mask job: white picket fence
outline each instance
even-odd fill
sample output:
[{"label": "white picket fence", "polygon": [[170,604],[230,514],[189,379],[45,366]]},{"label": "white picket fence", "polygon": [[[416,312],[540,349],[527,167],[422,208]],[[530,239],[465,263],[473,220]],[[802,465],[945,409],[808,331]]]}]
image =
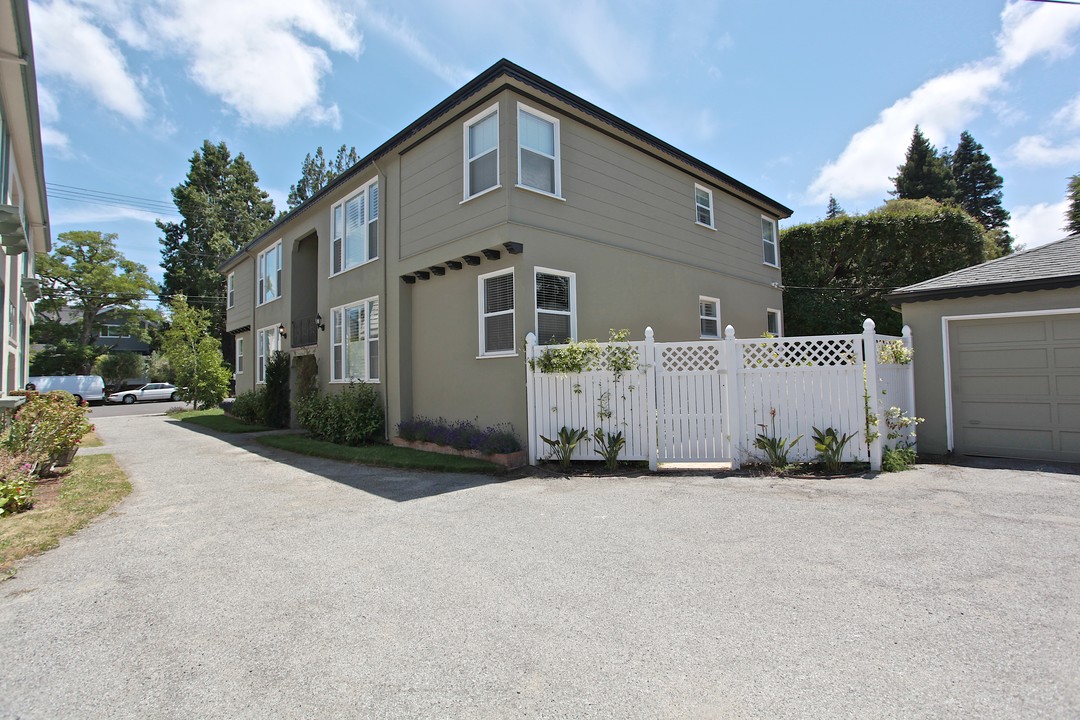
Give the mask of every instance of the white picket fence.
[{"label": "white picket fence", "polygon": [[[876,335],[873,321],[867,320],[861,335],[736,339],[733,327],[727,326],[724,339],[655,344],[651,327],[646,329],[644,341],[616,344],[637,354],[637,367],[620,372],[592,369],[578,373],[543,373],[538,362],[545,349],[567,346],[538,346],[530,333],[526,342],[529,455],[532,465],[549,453],[543,437],[554,439],[563,427],[622,432],[627,444],[619,459],[647,461],[654,470],[662,463],[731,463],[734,467],[759,455],[753,444],[758,433],[774,437],[800,438],[788,457],[801,462],[816,457],[811,428],[831,428],[856,436],[847,444],[845,461],[869,461],[873,470],[879,469],[885,437],[884,412],[893,404],[912,414],[914,401],[913,364],[879,363],[878,350],[882,343],[899,340],[911,348],[910,330],[905,327],[903,338]],[[600,459],[589,442],[581,442],[573,454],[576,459]],[[613,345],[599,343],[602,353]],[[867,428],[873,437],[867,443]]]}]

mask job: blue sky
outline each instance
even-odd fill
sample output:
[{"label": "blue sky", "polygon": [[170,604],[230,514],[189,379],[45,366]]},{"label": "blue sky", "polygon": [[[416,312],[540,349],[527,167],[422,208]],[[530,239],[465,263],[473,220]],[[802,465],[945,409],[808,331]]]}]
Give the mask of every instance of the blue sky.
[{"label": "blue sky", "polygon": [[[193,152],[205,138],[246,154],[280,210],[306,153],[347,144],[368,153],[502,56],[506,57],[726,172],[796,210],[786,225],[820,219],[831,192],[847,211],[866,211],[882,203],[917,122],[937,147],[954,146],[965,128],[984,145],[1005,181],[1005,203],[1016,239],[1030,248],[1062,237],[1066,179],[1080,168],[1080,6],[1011,0],[794,2],[553,0],[541,4],[510,0],[422,0],[392,3],[357,0],[35,0],[31,4],[53,237],[64,231],[87,229],[118,233],[120,249],[160,278],[157,217],[169,219],[170,189],[184,179]],[[85,201],[86,194],[59,185],[124,196],[127,207]]]}]

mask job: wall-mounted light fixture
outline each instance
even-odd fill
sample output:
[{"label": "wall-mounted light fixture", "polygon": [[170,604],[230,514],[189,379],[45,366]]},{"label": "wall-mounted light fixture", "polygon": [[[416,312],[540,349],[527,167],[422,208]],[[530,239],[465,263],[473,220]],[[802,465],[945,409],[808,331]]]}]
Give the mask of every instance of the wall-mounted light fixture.
[{"label": "wall-mounted light fixture", "polygon": [[317,328],[321,331],[325,331],[325,325],[322,320],[321,314],[317,313],[315,317],[315,324]]},{"label": "wall-mounted light fixture", "polygon": [[284,339],[285,338],[287,338],[287,333],[285,328],[283,324],[279,323],[278,331],[280,336]]}]

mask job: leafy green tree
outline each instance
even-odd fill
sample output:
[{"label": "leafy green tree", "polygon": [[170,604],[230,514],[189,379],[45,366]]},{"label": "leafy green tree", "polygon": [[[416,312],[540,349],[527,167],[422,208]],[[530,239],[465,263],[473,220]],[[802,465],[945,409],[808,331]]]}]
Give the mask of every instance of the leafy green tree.
[{"label": "leafy green tree", "polygon": [[839,204],[835,197],[830,194],[826,212],[826,219],[832,219],[843,216],[847,214]]},{"label": "leafy green tree", "polygon": [[781,249],[784,260],[784,288],[785,330],[794,336],[859,332],[864,318],[874,318],[881,333],[899,334],[903,322],[898,314],[892,311],[885,296],[894,289],[981,262],[987,257],[983,228],[959,207],[947,206],[930,199],[893,201],[865,215],[847,216],[786,228],[781,234]]},{"label": "leafy green tree", "polygon": [[995,236],[1000,256],[1012,252],[1012,238],[1008,231],[1010,214],[1002,205],[1002,194],[1003,181],[981,144],[976,141],[970,133],[963,131],[957,149],[951,153],[951,168],[956,187],[956,200],[960,206],[979,222],[988,231],[999,231]]},{"label": "leafy green tree", "polygon": [[175,382],[175,377],[167,357],[161,352],[157,351],[153,351],[146,359],[146,377],[152,382]]},{"label": "leafy green tree", "polygon": [[1064,229],[1068,234],[1080,234],[1080,172],[1070,177],[1068,187],[1068,204],[1066,212],[1066,225]]},{"label": "leafy green tree", "polygon": [[904,163],[897,168],[898,175],[889,179],[894,183],[894,189],[889,193],[898,199],[919,199],[927,197],[942,202],[952,201],[956,195],[956,187],[951,168],[924,135],[916,124]]},{"label": "leafy green tree", "polygon": [[106,384],[112,386],[119,386],[126,378],[141,378],[145,375],[146,363],[145,358],[140,354],[132,352],[118,352],[99,356],[94,365],[94,372],[102,377]]},{"label": "leafy green tree", "polygon": [[291,186],[287,201],[290,211],[312,197],[335,178],[361,159],[354,146],[347,149],[344,143],[338,150],[334,160],[328,162],[321,146],[317,148],[315,155],[308,154],[302,163],[301,176],[297,183]]},{"label": "leafy green tree", "polygon": [[211,332],[218,338],[224,339],[225,297],[225,277],[217,269],[218,265],[260,234],[270,225],[275,215],[274,205],[268,194],[258,187],[259,177],[241,152],[234,159],[224,141],[214,145],[208,140],[191,156],[190,169],[184,182],[173,188],[172,195],[182,222],[156,222],[164,237],[160,239],[164,274],[162,299],[166,302],[179,295],[185,295],[187,304],[196,305],[209,311]]},{"label": "leafy green tree", "polygon": [[[122,323],[124,334],[146,340],[148,336],[145,327],[146,321],[157,322],[162,318],[157,311],[142,307],[141,302],[156,295],[158,287],[143,265],[127,259],[116,247],[117,234],[94,231],[72,231],[60,234],[51,254],[37,256],[36,269],[42,285],[42,296],[36,305],[37,321],[31,328],[31,341],[46,347],[32,357],[31,370],[34,374],[72,374],[89,373],[96,357],[109,349],[92,345],[99,325],[98,314],[107,309]],[[66,307],[78,315],[73,324],[61,313]]]},{"label": "leafy green tree", "polygon": [[227,392],[231,374],[224,361],[218,339],[209,333],[211,326],[211,314],[209,310],[190,306],[183,295],[176,295],[171,304],[171,322],[163,337],[165,353],[174,372],[181,399],[192,403],[196,410],[220,404]]}]

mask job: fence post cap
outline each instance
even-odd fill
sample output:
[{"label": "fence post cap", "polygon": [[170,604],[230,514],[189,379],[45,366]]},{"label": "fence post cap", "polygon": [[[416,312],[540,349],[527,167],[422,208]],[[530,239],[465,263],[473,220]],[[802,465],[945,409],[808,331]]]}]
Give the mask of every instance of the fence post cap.
[{"label": "fence post cap", "polygon": [[652,339],[654,336],[654,332],[652,327],[651,326],[647,326],[645,330],[645,337],[648,339]]},{"label": "fence post cap", "polygon": [[864,331],[873,331],[876,327],[876,325],[872,319],[868,318],[863,322],[863,327]]},{"label": "fence post cap", "polygon": [[535,345],[536,341],[536,336],[533,332],[529,332],[526,336],[525,340],[527,346]]},{"label": "fence post cap", "polygon": [[909,325],[904,325],[902,329],[902,336],[906,338],[911,338],[912,334],[912,331]]},{"label": "fence post cap", "polygon": [[735,339],[735,331],[734,326],[730,324],[725,327],[724,334],[725,339]]}]

